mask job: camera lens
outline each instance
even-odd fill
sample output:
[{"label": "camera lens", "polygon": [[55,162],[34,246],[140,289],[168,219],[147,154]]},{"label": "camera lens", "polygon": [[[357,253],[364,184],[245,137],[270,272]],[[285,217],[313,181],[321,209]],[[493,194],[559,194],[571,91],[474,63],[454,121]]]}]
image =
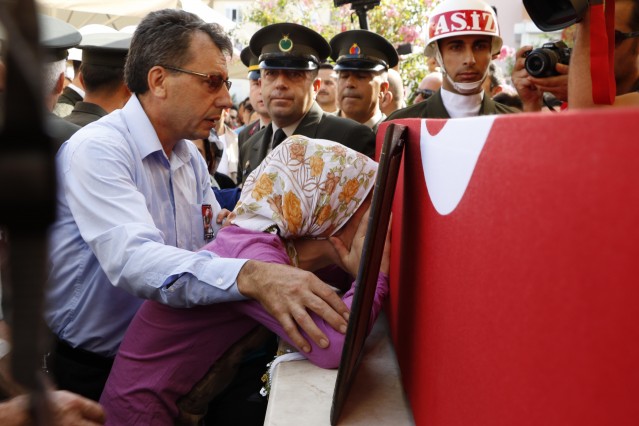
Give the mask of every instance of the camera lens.
[{"label": "camera lens", "polygon": [[531,76],[538,77],[545,77],[555,74],[555,66],[557,62],[557,55],[552,50],[540,48],[532,51],[525,60],[525,68]]},{"label": "camera lens", "polygon": [[539,54],[535,54],[527,57],[525,63],[526,71],[533,76],[537,76],[542,75],[545,67],[546,62],[543,56]]}]

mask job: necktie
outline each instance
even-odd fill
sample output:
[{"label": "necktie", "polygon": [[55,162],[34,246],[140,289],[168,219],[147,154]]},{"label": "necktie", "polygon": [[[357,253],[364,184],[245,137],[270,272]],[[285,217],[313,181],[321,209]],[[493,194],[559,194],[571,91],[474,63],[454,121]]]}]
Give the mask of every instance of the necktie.
[{"label": "necktie", "polygon": [[283,130],[280,127],[275,133],[273,139],[272,145],[272,149],[274,149],[287,137]]}]

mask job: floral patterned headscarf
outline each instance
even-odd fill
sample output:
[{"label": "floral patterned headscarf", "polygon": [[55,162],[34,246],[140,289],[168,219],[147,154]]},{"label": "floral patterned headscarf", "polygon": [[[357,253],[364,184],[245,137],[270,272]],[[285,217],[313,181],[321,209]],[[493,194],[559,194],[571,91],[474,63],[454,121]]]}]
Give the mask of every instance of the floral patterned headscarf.
[{"label": "floral patterned headscarf", "polygon": [[235,216],[233,223],[241,227],[261,231],[274,231],[284,238],[309,237],[328,237],[340,229],[357,210],[374,185],[378,165],[375,161],[364,155],[336,142],[293,135],[276,147],[247,178],[237,205],[234,210]]}]

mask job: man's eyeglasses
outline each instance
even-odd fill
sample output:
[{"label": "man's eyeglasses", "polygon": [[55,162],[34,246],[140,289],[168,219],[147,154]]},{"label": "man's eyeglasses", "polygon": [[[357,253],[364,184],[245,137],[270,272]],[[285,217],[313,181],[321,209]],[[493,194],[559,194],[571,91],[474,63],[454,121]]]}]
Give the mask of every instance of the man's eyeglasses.
[{"label": "man's eyeglasses", "polygon": [[625,33],[618,30],[615,30],[614,35],[615,33],[615,46],[619,46],[621,43],[627,39],[632,38],[639,37],[639,31]]},{"label": "man's eyeglasses", "polygon": [[425,99],[431,96],[435,93],[435,91],[428,89],[417,89],[415,93],[415,97],[419,95],[420,95]]},{"label": "man's eyeglasses", "polygon": [[214,91],[220,89],[224,83],[228,91],[231,88],[232,82],[227,79],[225,80],[221,75],[215,74],[209,74],[192,71],[176,67],[169,66],[163,65],[159,65],[165,68],[174,71],[193,75],[201,77],[206,79],[210,89]]}]

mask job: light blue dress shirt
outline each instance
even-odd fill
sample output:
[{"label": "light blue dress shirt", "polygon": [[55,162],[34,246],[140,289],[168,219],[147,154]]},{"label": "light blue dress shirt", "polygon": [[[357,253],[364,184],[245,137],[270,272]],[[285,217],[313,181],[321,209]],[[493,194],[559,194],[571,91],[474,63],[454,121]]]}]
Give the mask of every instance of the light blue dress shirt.
[{"label": "light blue dress shirt", "polygon": [[154,129],[135,94],[124,107],[83,128],[61,147],[56,158],[58,178],[57,217],[49,236],[49,252],[50,268],[47,287],[46,321],[56,335],[71,345],[105,356],[115,355],[128,325],[143,300],[152,299],[176,307],[185,307],[246,299],[238,292],[236,278],[246,260],[220,258],[209,252],[194,252],[205,244],[202,204],[211,204],[213,211],[213,223],[220,209],[212,191],[207,166],[194,144],[186,140],[179,141],[168,159]]}]

